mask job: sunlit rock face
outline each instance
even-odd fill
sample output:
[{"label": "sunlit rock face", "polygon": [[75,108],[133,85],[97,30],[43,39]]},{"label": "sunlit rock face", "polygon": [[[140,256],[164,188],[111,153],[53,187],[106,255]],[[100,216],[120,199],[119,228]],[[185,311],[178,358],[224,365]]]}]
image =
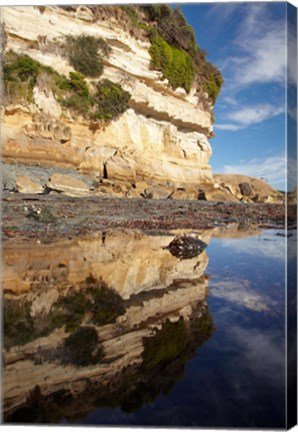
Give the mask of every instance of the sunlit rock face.
[{"label": "sunlit rock face", "polygon": [[1,11],[7,37],[5,49],[23,53],[67,76],[72,69],[67,61],[60,56],[57,50],[48,48],[57,44],[67,35],[91,35],[105,39],[111,48],[111,53],[105,64],[103,77],[120,83],[123,88],[131,93],[130,107],[124,114],[104,127],[94,128],[88,121],[62,114],[62,110],[50,91],[46,93],[35,86],[33,93],[33,103],[26,106],[22,104],[5,107],[2,112],[2,142],[4,159],[28,163],[73,168],[95,175],[102,175],[104,163],[107,167],[109,178],[133,181],[137,179],[144,179],[153,182],[167,183],[177,186],[212,183],[211,169],[208,163],[212,151],[208,141],[212,131],[212,121],[210,112],[201,109],[195,97],[178,91],[172,91],[161,79],[161,73],[150,69],[149,43],[134,38],[118,24],[112,20],[92,22],[87,10],[70,13],[58,7],[47,7],[42,14],[38,8],[30,7],[4,7]]},{"label": "sunlit rock face", "polygon": [[[88,240],[69,241],[48,245],[27,243],[12,247],[5,245],[3,255],[4,316],[4,364],[3,387],[5,415],[9,417],[16,410],[27,406],[31,391],[40,392],[40,397],[49,397],[59,391],[67,392],[74,397],[87,390],[89,380],[103,392],[111,394],[113,385],[119,385],[119,373],[141,367],[146,376],[155,360],[144,339],[153,336],[160,330],[166,339],[167,331],[181,332],[180,348],[181,352],[189,349],[193,325],[203,319],[210,321],[206,303],[208,279],[204,274],[208,263],[206,250],[194,258],[181,260],[172,255],[166,248],[173,239],[175,234],[148,236],[142,233],[121,231],[122,232],[104,233],[96,238]],[[80,367],[74,364],[63,363],[63,342],[76,330],[67,328],[77,317],[76,312],[63,323],[58,324],[52,318],[57,310],[57,304],[65,299],[70,303],[74,293],[80,296],[80,306],[85,302],[91,286],[94,294],[102,282],[115,291],[124,309],[114,320],[102,325],[93,322],[94,310],[87,307],[80,316],[79,327],[91,326],[96,329],[104,355],[100,362]],[[208,243],[210,234],[196,233],[197,237]],[[13,330],[21,324],[20,332],[16,334]]]}]

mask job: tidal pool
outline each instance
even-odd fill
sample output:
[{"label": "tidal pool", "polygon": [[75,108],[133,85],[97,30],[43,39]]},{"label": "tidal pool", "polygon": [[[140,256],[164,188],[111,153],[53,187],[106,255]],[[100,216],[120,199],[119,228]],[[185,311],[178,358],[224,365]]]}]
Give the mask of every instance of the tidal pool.
[{"label": "tidal pool", "polygon": [[132,231],[103,232],[95,238],[44,245],[23,244],[11,246],[7,243],[3,249],[4,323],[3,406],[5,423],[45,423],[91,425],[126,425],[258,428],[285,428],[285,420],[285,268],[286,238],[281,231],[245,231],[240,225],[216,230],[183,232],[205,243],[208,247],[187,259],[176,258],[167,248],[178,232],[147,233]]}]

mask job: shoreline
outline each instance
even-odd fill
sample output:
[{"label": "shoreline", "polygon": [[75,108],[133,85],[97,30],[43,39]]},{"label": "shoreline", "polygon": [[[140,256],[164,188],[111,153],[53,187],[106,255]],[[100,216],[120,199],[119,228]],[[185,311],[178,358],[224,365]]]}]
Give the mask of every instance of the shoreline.
[{"label": "shoreline", "polygon": [[35,239],[50,243],[59,239],[68,239],[76,237],[86,237],[100,231],[123,228],[128,229],[137,229],[145,231],[165,231],[177,229],[211,229],[235,223],[243,225],[243,229],[255,228],[266,229],[286,229],[285,219],[287,215],[288,229],[296,228],[296,206],[281,204],[254,204],[227,202],[216,202],[196,200],[150,200],[134,198],[95,197],[77,198],[53,195],[36,195],[4,193],[2,199],[2,241],[26,241]]}]

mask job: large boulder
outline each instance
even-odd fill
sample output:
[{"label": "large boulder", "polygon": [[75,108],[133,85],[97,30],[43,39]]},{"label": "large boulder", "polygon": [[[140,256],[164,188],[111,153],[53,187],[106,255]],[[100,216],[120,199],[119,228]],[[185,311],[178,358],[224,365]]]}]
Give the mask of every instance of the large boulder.
[{"label": "large boulder", "polygon": [[196,189],[178,188],[180,189],[176,189],[170,196],[171,199],[182,200],[194,200],[198,199],[198,192]]},{"label": "large boulder", "polygon": [[69,196],[85,196],[90,194],[89,186],[84,182],[70,175],[63,174],[59,173],[54,173],[48,181],[46,186],[50,190],[57,191]]},{"label": "large boulder", "polygon": [[247,196],[253,196],[254,194],[254,192],[251,184],[247,182],[244,182],[239,184],[239,188],[242,195]]},{"label": "large boulder", "polygon": [[169,197],[172,194],[173,190],[159,186],[154,187],[146,188],[142,195],[144,198],[155,199],[165,199]]},{"label": "large boulder", "polygon": [[22,193],[28,193],[28,194],[32,193],[36,193],[38,194],[43,192],[44,188],[40,183],[33,181],[32,181],[30,177],[26,175],[20,175],[16,177],[16,188],[17,192]]}]

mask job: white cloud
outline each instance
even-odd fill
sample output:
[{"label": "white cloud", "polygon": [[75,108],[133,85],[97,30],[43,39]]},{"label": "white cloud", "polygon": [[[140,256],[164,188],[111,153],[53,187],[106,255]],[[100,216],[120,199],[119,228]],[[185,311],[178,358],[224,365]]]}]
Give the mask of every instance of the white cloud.
[{"label": "white cloud", "polygon": [[248,309],[253,310],[259,312],[267,311],[269,309],[265,298],[251,288],[249,281],[245,280],[228,278],[230,279],[223,279],[225,280],[214,281],[210,284],[209,291],[212,296],[221,298],[233,303],[246,307]]},{"label": "white cloud", "polygon": [[271,105],[265,104],[267,105],[261,105],[253,107],[245,107],[239,110],[230,113],[225,117],[229,120],[231,120],[246,126],[257,123],[259,123],[267,119],[275,116],[280,114],[284,111],[284,107],[276,107]]},{"label": "white cloud", "polygon": [[281,261],[285,261],[286,247],[286,238],[282,236],[277,236],[275,231],[269,231],[267,230],[262,233],[256,237],[247,237],[243,239],[237,239],[237,242],[233,239],[222,239],[222,243],[223,247],[230,248],[232,249],[234,253],[244,254],[250,254],[255,257],[260,256],[258,257],[264,256],[270,258],[277,259]]},{"label": "white cloud", "polygon": [[266,158],[255,158],[251,160],[232,165],[225,165],[222,172],[229,174],[241,174],[262,179],[277,189],[292,191],[297,185],[297,161],[293,158],[287,158],[282,155],[278,156],[273,156]]},{"label": "white cloud", "polygon": [[240,125],[228,124],[217,124],[216,126],[215,124],[215,129],[222,130],[233,131],[237,131],[247,126]]},{"label": "white cloud", "polygon": [[[269,331],[265,325],[263,329],[255,328],[250,328],[250,329],[233,326],[229,330],[232,339],[242,354],[241,357],[241,364],[244,364],[247,369],[247,373],[252,373],[257,376],[260,382],[264,381],[279,388],[284,384],[285,359],[285,355],[284,344],[282,336],[278,331]],[[278,314],[280,320],[284,310],[284,306],[280,304]]]},{"label": "white cloud", "polygon": [[227,124],[223,124],[215,125],[215,128],[222,130],[237,131],[245,128],[251,125],[263,122],[263,121],[276,116],[284,112],[284,106],[275,106],[268,104],[263,104],[252,107],[252,106],[243,107],[242,109],[231,111],[223,117],[229,122]]},{"label": "white cloud", "polygon": [[239,29],[239,33],[235,43],[240,53],[231,59],[232,75],[232,79],[228,84],[231,88],[240,89],[256,83],[283,83],[286,75],[286,32],[285,19],[274,20],[270,16],[267,4],[254,4],[249,7]]},{"label": "white cloud", "polygon": [[284,189],[286,188],[286,178],[287,166],[286,159],[284,155],[275,156],[264,159],[256,158],[251,160],[244,163],[237,164],[233,165],[224,165],[224,173],[228,173],[232,174],[239,173],[253,177],[262,178],[269,183],[274,187]]}]

